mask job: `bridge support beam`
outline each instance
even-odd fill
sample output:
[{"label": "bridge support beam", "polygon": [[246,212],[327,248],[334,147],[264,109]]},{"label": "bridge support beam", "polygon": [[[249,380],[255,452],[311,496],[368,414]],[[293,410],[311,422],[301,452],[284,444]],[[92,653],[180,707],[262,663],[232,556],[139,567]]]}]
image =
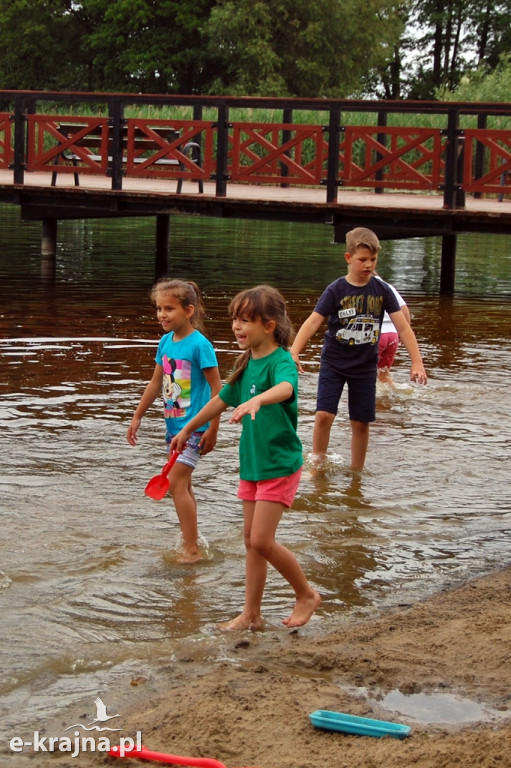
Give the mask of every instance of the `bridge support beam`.
[{"label": "bridge support beam", "polygon": [[53,218],[47,218],[42,220],[41,251],[41,255],[45,257],[56,256],[57,234],[57,219]]},{"label": "bridge support beam", "polygon": [[441,272],[440,277],[440,295],[451,295],[454,293],[455,281],[455,269],[456,255],[457,237],[454,233],[442,236]]},{"label": "bridge support beam", "polygon": [[161,214],[156,216],[156,240],[155,263],[155,279],[166,275],[168,270],[169,250],[170,218],[169,214]]},{"label": "bridge support beam", "polygon": [[56,260],[57,238],[57,219],[53,218],[42,219],[41,250],[41,277],[44,282],[53,282],[56,274]]}]

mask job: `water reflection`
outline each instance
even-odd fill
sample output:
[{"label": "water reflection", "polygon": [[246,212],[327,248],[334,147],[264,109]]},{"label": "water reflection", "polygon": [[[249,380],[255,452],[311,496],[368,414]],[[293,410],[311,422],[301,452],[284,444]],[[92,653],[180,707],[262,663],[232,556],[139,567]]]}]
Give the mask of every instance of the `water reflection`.
[{"label": "water reflection", "polygon": [[[157,405],[145,420],[138,447],[132,450],[125,441],[125,428],[152,370],[159,329],[147,296],[152,282],[154,222],[62,222],[54,281],[41,274],[38,226],[17,224],[11,212],[0,209],[5,225],[1,232],[0,273],[4,290],[0,320],[0,418],[4,463],[0,494],[3,517],[0,570],[1,622],[0,723],[26,726],[80,696],[109,686],[126,672],[137,675],[193,637],[215,638],[215,622],[235,616],[244,602],[244,556],[240,503],[236,500],[238,426],[223,423],[216,451],[202,461],[195,474],[200,526],[212,556],[197,569],[176,565],[173,553],[180,531],[169,501],[154,502],[143,495],[144,484],[163,466],[163,422]],[[437,297],[439,243],[419,240],[385,244],[380,271],[406,295],[431,381],[425,389],[410,385],[405,351],[398,352],[395,374],[398,389],[378,391],[378,420],[372,428],[366,471],[357,477],[348,470],[350,432],[344,403],[332,431],[330,463],[322,475],[307,464],[294,510],[284,517],[280,536],[298,555],[310,580],[323,594],[323,604],[309,631],[337,620],[343,611],[370,611],[383,604],[410,601],[458,579],[509,562],[508,532],[511,521],[508,469],[511,429],[509,415],[511,271],[507,249],[496,243],[482,251],[478,238],[460,250],[459,275],[477,273],[481,292],[471,297],[472,282],[452,300]],[[196,280],[206,293],[207,327],[217,350],[222,376],[231,368],[235,351],[226,307],[235,290],[255,282],[273,282],[285,293],[296,326],[309,314],[324,285],[339,274],[343,249],[332,246],[329,228],[257,222],[224,222],[176,217],[172,224],[172,273]],[[307,371],[300,379],[300,432],[306,456],[310,451],[321,338],[316,338],[304,357]],[[281,618],[289,613],[290,590],[279,576],[271,572],[263,604],[269,628],[281,631]],[[490,251],[499,268],[484,281],[485,261]],[[500,295],[486,296],[485,288],[498,290]]]},{"label": "water reflection", "polygon": [[454,694],[437,692],[430,694],[421,693],[409,694],[404,694],[397,690],[393,690],[383,697],[380,703],[383,708],[410,717],[423,724],[440,724],[444,727],[449,724],[462,724],[486,721],[493,722],[506,718],[506,714],[486,705]]}]

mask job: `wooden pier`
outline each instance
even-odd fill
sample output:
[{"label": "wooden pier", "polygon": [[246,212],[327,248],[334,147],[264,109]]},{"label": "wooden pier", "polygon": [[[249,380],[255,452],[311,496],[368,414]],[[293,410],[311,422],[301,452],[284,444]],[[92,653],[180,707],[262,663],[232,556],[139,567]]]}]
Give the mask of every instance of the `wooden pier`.
[{"label": "wooden pier", "polygon": [[[348,229],[361,225],[373,228],[381,239],[442,236],[441,293],[453,292],[457,235],[475,231],[511,235],[511,104],[474,104],[415,102],[352,102],[328,100],[224,99],[212,97],[155,97],[125,94],[72,94],[0,91],[0,100],[13,106],[0,114],[0,201],[20,206],[22,218],[42,221],[42,253],[55,254],[58,235],[57,222],[62,219],[146,216],[156,216],[156,274],[162,274],[167,268],[170,218],[174,213],[236,218],[270,219],[332,226],[335,241],[342,242]],[[74,116],[40,110],[47,103],[102,102],[107,116]],[[187,119],[182,116],[150,119],[124,117],[127,106],[132,104],[194,110]],[[230,121],[231,110],[264,108],[283,113],[271,122]],[[293,122],[293,114],[299,109],[325,114],[324,125]],[[443,121],[438,128],[420,126],[421,119],[432,114]],[[367,125],[350,125],[350,117],[359,111],[368,114]],[[487,122],[497,115],[506,129],[489,127]],[[417,127],[410,127],[410,114],[417,120]],[[207,110],[214,113],[215,119],[204,119]]]}]

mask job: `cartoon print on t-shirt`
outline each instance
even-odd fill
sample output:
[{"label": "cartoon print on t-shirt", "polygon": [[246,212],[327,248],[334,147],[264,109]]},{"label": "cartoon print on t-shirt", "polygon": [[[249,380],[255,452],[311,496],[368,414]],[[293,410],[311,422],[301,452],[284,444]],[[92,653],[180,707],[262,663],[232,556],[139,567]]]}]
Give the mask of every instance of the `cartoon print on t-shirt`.
[{"label": "cartoon print on t-shirt", "polygon": [[186,360],[177,360],[164,355],[162,359],[163,375],[162,395],[164,402],[164,414],[166,418],[181,417],[186,416],[186,409],[190,406],[191,366],[190,361]]},{"label": "cartoon print on t-shirt", "polygon": [[[351,295],[343,298],[338,315],[341,326],[336,335],[337,340],[350,346],[362,344],[376,344],[379,338],[380,328],[381,297]],[[364,313],[364,302],[367,302],[367,308]]]},{"label": "cartoon print on t-shirt", "polygon": [[372,316],[358,315],[357,317],[349,319],[346,325],[337,331],[336,336],[337,340],[342,343],[346,343],[350,346],[369,343],[374,345],[378,342],[379,336],[379,321],[374,319]]}]

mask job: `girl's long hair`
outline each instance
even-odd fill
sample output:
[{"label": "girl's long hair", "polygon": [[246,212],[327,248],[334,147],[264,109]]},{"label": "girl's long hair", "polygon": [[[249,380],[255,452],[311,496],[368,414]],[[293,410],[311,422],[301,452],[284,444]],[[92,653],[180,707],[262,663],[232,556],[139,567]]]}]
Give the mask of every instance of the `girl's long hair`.
[{"label": "girl's long hair", "polygon": [[200,290],[197,284],[192,281],[186,281],[178,279],[172,279],[165,277],[157,281],[152,288],[150,296],[154,304],[158,293],[169,293],[175,297],[181,304],[185,308],[190,305],[194,305],[194,312],[190,321],[193,327],[201,331],[204,331],[203,322],[205,311]]},{"label": "girl's long hair", "polygon": [[[244,317],[252,321],[259,319],[265,323],[271,320],[275,321],[274,340],[281,347],[288,349],[294,337],[294,330],[287,312],[285,299],[278,290],[268,285],[260,285],[240,292],[232,300],[229,305],[229,314],[233,317]],[[241,375],[245,369],[251,357],[251,349],[242,353],[236,360],[233,371],[227,379],[227,383],[234,383]]]}]

